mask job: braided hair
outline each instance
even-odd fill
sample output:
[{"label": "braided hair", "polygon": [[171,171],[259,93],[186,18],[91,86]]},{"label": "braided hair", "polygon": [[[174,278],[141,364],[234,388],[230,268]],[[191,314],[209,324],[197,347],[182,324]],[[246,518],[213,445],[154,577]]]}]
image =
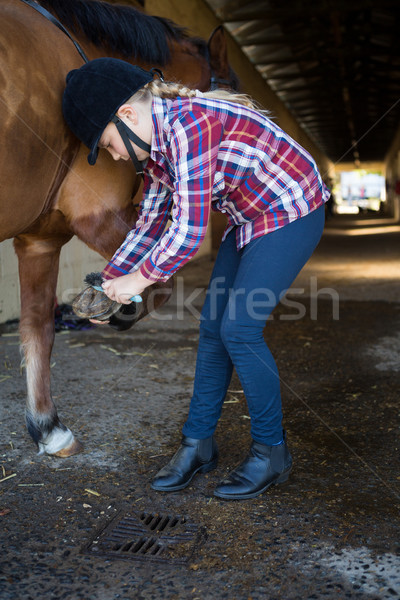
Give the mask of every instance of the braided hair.
[{"label": "braided hair", "polygon": [[[149,100],[150,96],[174,99],[178,97],[186,97],[190,98],[198,96],[199,92],[180,83],[176,82],[165,82],[159,79],[155,79],[139,90],[135,95],[130,98],[129,102],[137,102]],[[202,92],[201,96],[206,98],[223,100],[243,105],[267,116],[270,112],[265,110],[255,101],[248,95],[224,89],[217,89],[212,91]]]}]

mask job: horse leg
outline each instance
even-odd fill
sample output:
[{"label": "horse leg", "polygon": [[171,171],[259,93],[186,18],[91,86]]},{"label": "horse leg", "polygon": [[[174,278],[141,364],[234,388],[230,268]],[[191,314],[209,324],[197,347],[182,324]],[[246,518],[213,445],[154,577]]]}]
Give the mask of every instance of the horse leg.
[{"label": "horse leg", "polygon": [[25,234],[15,238],[14,243],[19,262],[19,272],[21,292],[21,308],[20,331],[22,348],[25,359],[27,378],[27,391],[26,422],[29,433],[39,448],[39,452],[64,457],[78,453],[82,450],[82,446],[69,429],[59,421],[55,405],[51,397],[50,380],[50,359],[55,335],[54,318],[54,306],[59,260],[60,249],[67,239],[54,238]]}]

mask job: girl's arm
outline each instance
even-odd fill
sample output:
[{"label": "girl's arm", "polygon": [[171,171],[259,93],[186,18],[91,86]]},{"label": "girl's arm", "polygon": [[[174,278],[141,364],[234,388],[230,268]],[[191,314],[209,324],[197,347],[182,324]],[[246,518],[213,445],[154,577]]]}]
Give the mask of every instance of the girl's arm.
[{"label": "girl's arm", "polygon": [[223,126],[218,119],[199,111],[199,112],[187,112],[174,122],[167,152],[168,161],[175,166],[172,215],[172,223],[141,265],[140,272],[146,278],[152,281],[166,281],[198,251],[206,233],[211,205],[213,184],[217,167],[218,152],[223,133]]},{"label": "girl's arm", "polygon": [[[158,181],[152,183],[152,198],[145,198],[144,209],[141,213],[136,228],[129,233],[124,243],[103,272],[104,276],[117,278],[103,284],[105,291],[110,298],[121,303],[128,303],[133,295],[139,294],[148,286],[158,280],[166,281],[196,253],[202,242],[206,233],[211,205],[213,183],[216,170],[219,145],[223,134],[223,127],[217,119],[203,113],[187,113],[175,121],[172,131],[168,151],[168,159],[175,167],[175,188],[170,199],[171,191]],[[172,202],[172,223],[157,242],[155,237],[161,235],[169,215],[169,207]],[[133,266],[141,265],[139,269],[131,273]]]},{"label": "girl's arm", "polygon": [[142,263],[149,254],[157,241],[162,235],[169,217],[170,208],[172,201],[171,190],[159,180],[154,180],[146,173],[144,184],[143,195],[135,228],[130,231],[122,245],[117,250],[108,264],[102,272],[103,279],[108,280],[128,274]]}]

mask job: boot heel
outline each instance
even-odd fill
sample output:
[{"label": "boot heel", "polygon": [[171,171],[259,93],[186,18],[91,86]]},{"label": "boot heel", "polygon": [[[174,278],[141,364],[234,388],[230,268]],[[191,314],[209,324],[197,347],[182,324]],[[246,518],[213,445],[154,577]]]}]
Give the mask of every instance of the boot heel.
[{"label": "boot heel", "polygon": [[201,467],[198,472],[201,473],[205,473],[209,472],[213,470],[217,467],[218,462],[217,458],[209,463],[206,464]]},{"label": "boot heel", "polygon": [[286,482],[288,480],[291,469],[288,471],[283,473],[275,480],[274,484],[278,484]]}]

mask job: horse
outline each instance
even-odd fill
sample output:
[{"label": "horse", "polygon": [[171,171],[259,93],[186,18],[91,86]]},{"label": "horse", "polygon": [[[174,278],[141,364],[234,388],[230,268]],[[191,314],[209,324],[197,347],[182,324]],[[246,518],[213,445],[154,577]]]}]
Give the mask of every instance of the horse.
[{"label": "horse", "polygon": [[[116,57],[147,68],[156,67],[162,69],[167,80],[175,80],[203,91],[210,88],[212,78],[228,80],[231,76],[222,27],[217,28],[208,41],[189,36],[186,29],[167,19],[149,15],[134,7],[95,0],[40,0],[35,2],[52,14],[71,34],[70,38],[35,9],[20,0],[2,0],[0,10],[0,134],[2,142],[0,152],[0,241],[13,238],[18,261],[21,296],[20,337],[26,368],[27,396],[25,415],[27,429],[40,452],[64,458],[82,451],[82,445],[69,428],[60,421],[52,397],[50,383],[50,359],[55,336],[54,307],[60,249],[75,235],[108,261],[134,226],[137,218],[134,197],[139,189],[140,180],[131,164],[114,160],[102,149],[95,166],[87,165],[87,150],[68,129],[62,117],[61,103],[67,72],[84,64],[75,44],[90,60],[104,56]],[[148,288],[154,299],[154,287],[160,290],[150,307],[146,293],[139,319],[166,302],[173,286],[168,282]]]}]

